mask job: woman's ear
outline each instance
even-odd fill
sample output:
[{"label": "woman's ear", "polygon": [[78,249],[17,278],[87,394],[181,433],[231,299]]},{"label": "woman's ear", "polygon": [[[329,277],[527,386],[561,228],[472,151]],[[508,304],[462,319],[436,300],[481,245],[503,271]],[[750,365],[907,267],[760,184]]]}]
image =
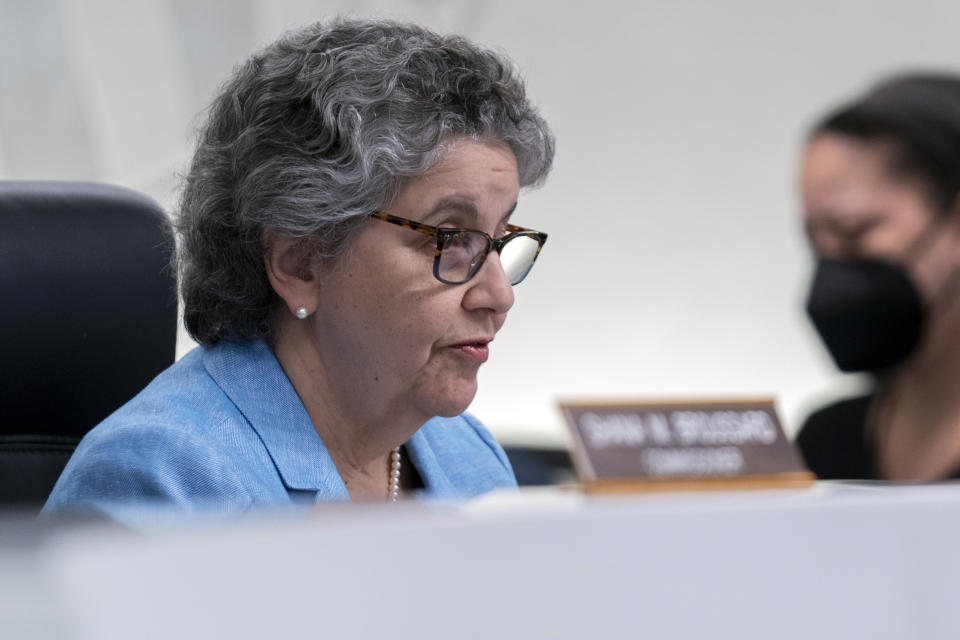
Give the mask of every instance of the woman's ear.
[{"label": "woman's ear", "polygon": [[265,267],[270,284],[279,297],[283,299],[292,314],[296,314],[299,309],[304,308],[309,315],[317,309],[317,294],[319,287],[318,281],[313,271],[313,263],[308,243],[301,238],[293,238],[270,231],[264,231],[261,240],[263,251]]},{"label": "woman's ear", "polygon": [[953,204],[946,212],[945,216],[947,232],[950,236],[954,250],[954,254],[957,258],[958,265],[960,262],[960,193],[954,200]]},{"label": "woman's ear", "polygon": [[960,293],[960,194],[954,200],[953,205],[945,212],[945,228],[944,233],[947,237],[948,273],[944,278],[945,282],[942,287],[946,292],[946,296],[955,297]]}]

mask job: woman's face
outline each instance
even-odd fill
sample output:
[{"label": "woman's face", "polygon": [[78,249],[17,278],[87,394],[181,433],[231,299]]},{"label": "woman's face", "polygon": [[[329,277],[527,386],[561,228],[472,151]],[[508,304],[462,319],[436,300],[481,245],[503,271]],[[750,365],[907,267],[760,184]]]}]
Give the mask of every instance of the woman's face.
[{"label": "woman's face", "polygon": [[[476,394],[478,369],[488,356],[489,344],[503,324],[515,297],[495,252],[491,253],[475,277],[462,285],[441,284],[432,274],[436,238],[372,218],[357,234],[347,252],[332,265],[317,268],[317,312],[311,316],[313,339],[334,392],[359,404],[356,410],[424,421],[434,416],[454,416],[465,410]],[[506,145],[457,139],[439,164],[426,174],[407,182],[386,212],[430,225],[480,229],[495,237],[504,235],[504,226],[516,203],[519,191],[518,170],[514,154]]]},{"label": "woman's face", "polygon": [[866,142],[835,134],[826,133],[815,136],[807,147],[802,167],[801,190],[806,231],[812,247],[818,255],[831,258],[880,258],[902,263],[934,221],[935,213],[918,180],[894,175],[889,168],[891,148],[883,142]]}]

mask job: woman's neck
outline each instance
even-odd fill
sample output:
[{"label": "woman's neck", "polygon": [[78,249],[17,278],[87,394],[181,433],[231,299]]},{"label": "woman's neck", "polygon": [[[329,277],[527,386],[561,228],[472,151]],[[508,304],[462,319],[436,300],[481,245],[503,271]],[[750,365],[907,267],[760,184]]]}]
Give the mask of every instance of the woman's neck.
[{"label": "woman's neck", "polygon": [[277,359],[301,400],[312,423],[333,461],[352,499],[383,499],[388,491],[391,456],[394,449],[410,438],[424,421],[415,416],[402,416],[381,405],[378,398],[366,397],[364,389],[340,389],[335,377],[329,374],[302,321],[294,324],[279,320],[271,346]]},{"label": "woman's neck", "polygon": [[877,452],[878,469],[883,477],[893,480],[922,481],[937,479],[955,473],[960,467],[960,331],[956,330],[960,317],[960,308],[931,318],[920,350],[899,368],[895,374],[883,384],[882,391],[871,417]]}]

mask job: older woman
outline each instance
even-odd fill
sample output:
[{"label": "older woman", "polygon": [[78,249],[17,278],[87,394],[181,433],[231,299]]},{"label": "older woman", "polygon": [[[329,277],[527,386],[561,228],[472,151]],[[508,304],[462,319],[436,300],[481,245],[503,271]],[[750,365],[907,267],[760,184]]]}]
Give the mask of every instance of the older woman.
[{"label": "older woman", "polygon": [[808,302],[809,314],[840,369],[869,372],[875,384],[867,395],[844,400],[815,412],[801,429],[797,442],[811,469],[820,477],[921,481],[960,476],[960,330],[960,76],[936,73],[917,73],[893,77],[828,115],[815,126],[804,153],[802,189],[808,238],[819,259]]},{"label": "older woman", "polygon": [[485,428],[465,411],[477,389],[477,372],[514,301],[512,288],[527,276],[547,236],[512,224],[520,188],[541,183],[551,167],[554,139],[525,95],[523,85],[507,62],[459,37],[441,37],[417,26],[386,22],[340,21],[289,33],[237,69],[212,106],[185,184],[178,222],[178,263],[186,326],[200,346],[154,380],[145,390],[88,434],[65,469],[46,506],[47,512],[90,508],[122,519],[144,505],[161,504],[180,510],[242,511],[257,506],[337,500],[394,500],[412,488],[432,497],[467,497],[515,484],[507,457]]}]

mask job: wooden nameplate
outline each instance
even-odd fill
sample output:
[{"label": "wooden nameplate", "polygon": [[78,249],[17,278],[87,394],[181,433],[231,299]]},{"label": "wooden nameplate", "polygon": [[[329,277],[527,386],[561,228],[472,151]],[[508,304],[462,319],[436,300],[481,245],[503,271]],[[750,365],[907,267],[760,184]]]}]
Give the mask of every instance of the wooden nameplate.
[{"label": "wooden nameplate", "polygon": [[561,408],[572,435],[573,445],[571,456],[578,477],[587,492],[631,492],[729,490],[768,488],[807,488],[815,482],[815,476],[806,469],[799,454],[785,436],[771,398],[751,400],[703,400],[656,402],[561,402]]}]

